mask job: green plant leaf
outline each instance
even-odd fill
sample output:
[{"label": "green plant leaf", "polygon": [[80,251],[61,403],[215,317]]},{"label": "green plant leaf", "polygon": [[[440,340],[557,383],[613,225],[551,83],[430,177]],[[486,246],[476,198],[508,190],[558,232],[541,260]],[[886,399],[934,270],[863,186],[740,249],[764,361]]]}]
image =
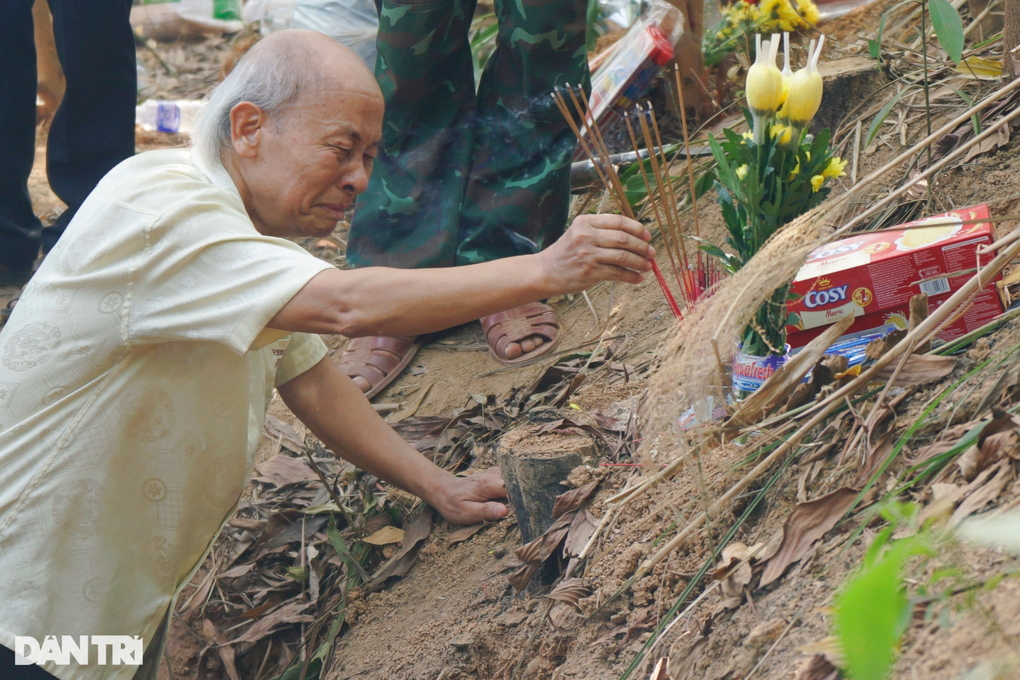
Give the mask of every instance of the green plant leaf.
[{"label": "green plant leaf", "polygon": [[878,559],[874,545],[869,549],[865,568],[846,587],[837,600],[835,616],[836,631],[840,640],[850,677],[854,680],[884,680],[892,664],[899,641],[909,623],[911,607],[901,586],[901,571],[906,557],[929,551],[925,543],[916,539],[907,539],[893,544],[885,555]]},{"label": "green plant leaf", "polygon": [[[948,85],[947,86],[948,88],[960,96],[969,107],[974,107],[974,102],[972,98],[964,92]],[[981,129],[980,120],[978,114],[974,113],[971,117],[972,126],[976,135],[981,134]]]},{"label": "green plant leaf", "polygon": [[881,16],[879,28],[875,39],[869,39],[868,42],[870,56],[876,60],[881,61],[880,54],[880,47],[888,12],[886,12]]},{"label": "green plant leaf", "polygon": [[879,128],[886,118],[892,109],[901,98],[910,88],[909,87],[901,90],[895,95],[890,100],[878,113],[869,126],[865,144],[865,148],[871,144]]},{"label": "green plant leaf", "polygon": [[964,43],[964,37],[962,21],[958,12],[947,0],[928,0],[929,13],[933,28],[940,43],[955,63],[959,64],[962,59],[962,54]]}]

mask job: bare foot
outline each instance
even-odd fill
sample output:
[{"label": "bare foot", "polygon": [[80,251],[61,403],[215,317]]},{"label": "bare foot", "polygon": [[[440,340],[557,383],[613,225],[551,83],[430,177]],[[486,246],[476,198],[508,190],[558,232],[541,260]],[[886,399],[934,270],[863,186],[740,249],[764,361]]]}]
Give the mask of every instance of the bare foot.
[{"label": "bare foot", "polygon": [[545,355],[552,351],[559,339],[561,327],[554,310],[545,304],[536,302],[482,318],[481,323],[491,355],[503,364]]},{"label": "bare foot", "polygon": [[545,343],[546,339],[538,335],[534,335],[524,339],[519,343],[514,342],[508,343],[505,350],[505,354],[508,359],[515,359],[526,353],[533,351]]}]

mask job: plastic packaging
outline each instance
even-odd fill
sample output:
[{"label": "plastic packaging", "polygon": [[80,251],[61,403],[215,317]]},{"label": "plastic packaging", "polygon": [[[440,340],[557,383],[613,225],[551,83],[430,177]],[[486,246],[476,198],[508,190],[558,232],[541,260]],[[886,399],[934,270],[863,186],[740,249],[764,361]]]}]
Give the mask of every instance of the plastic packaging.
[{"label": "plastic packaging", "polygon": [[247,24],[259,23],[260,33],[265,36],[277,30],[290,28],[295,10],[296,0],[249,0],[242,8],[241,14],[242,20]]},{"label": "plastic packaging", "polygon": [[296,0],[291,28],[315,30],[331,37],[338,42],[348,47],[358,54],[370,69],[374,70],[376,58],[376,37],[378,30],[378,14],[373,0]]},{"label": "plastic packaging", "polygon": [[157,131],[169,133],[191,134],[195,128],[200,114],[204,106],[204,102],[184,100],[175,101],[155,100],[147,100],[136,107],[136,124],[148,131]]},{"label": "plastic packaging", "polygon": [[612,49],[612,53],[592,76],[592,90],[589,102],[591,112],[600,128],[608,127],[639,100],[663,66],[673,58],[673,46],[682,31],[684,22],[681,13],[672,6],[657,1]]},{"label": "plastic packaging", "polygon": [[[231,9],[225,0],[202,0],[181,0],[176,5],[176,13],[184,20],[209,31],[229,33],[240,32],[244,27],[242,22],[237,18],[239,14],[236,9]],[[233,6],[236,8],[236,0]]]},{"label": "plastic packaging", "polygon": [[790,346],[786,345],[786,354],[781,355],[756,356],[738,351],[734,357],[733,364],[732,386],[735,395],[740,397],[754,392],[761,387],[768,378],[783,367],[790,358]]}]

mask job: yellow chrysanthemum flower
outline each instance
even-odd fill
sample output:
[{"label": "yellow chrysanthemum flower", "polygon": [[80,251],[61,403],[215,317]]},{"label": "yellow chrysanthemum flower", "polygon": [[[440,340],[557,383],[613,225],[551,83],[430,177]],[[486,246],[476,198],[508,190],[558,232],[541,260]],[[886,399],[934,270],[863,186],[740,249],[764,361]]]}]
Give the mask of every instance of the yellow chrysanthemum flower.
[{"label": "yellow chrysanthemum flower", "polygon": [[819,191],[825,181],[825,177],[821,175],[814,175],[810,180],[813,192]]},{"label": "yellow chrysanthemum flower", "polygon": [[815,3],[811,0],[798,0],[798,7],[802,16],[810,26],[816,26],[819,20],[819,11]]},{"label": "yellow chrysanthemum flower", "polygon": [[748,171],[748,165],[744,164],[737,168],[735,175],[739,178],[737,179],[743,180],[745,179]]},{"label": "yellow chrysanthemum flower", "polygon": [[779,123],[775,123],[771,126],[770,133],[770,137],[774,139],[778,138],[781,145],[789,144],[792,138],[793,130],[790,126]]},{"label": "yellow chrysanthemum flower", "polygon": [[790,0],[782,0],[778,3],[776,8],[781,25],[784,31],[792,31],[801,28],[807,28],[808,24],[804,20],[792,4]]},{"label": "yellow chrysanthemum flower", "polygon": [[844,170],[846,166],[847,162],[837,157],[832,157],[822,173],[822,175],[827,178],[833,178],[845,176]]}]

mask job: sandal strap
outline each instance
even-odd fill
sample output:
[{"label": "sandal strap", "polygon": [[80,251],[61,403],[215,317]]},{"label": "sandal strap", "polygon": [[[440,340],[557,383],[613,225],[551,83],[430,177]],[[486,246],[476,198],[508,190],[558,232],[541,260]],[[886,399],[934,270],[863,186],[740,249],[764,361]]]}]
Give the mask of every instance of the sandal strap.
[{"label": "sandal strap", "polygon": [[[497,357],[506,360],[505,350],[508,344],[520,342],[526,338],[537,335],[546,338],[547,342],[534,352],[548,352],[552,344],[556,342],[561,331],[561,326],[555,311],[550,307],[542,303],[533,303],[485,317],[481,321],[487,342]],[[524,357],[535,353],[525,353]]]}]

